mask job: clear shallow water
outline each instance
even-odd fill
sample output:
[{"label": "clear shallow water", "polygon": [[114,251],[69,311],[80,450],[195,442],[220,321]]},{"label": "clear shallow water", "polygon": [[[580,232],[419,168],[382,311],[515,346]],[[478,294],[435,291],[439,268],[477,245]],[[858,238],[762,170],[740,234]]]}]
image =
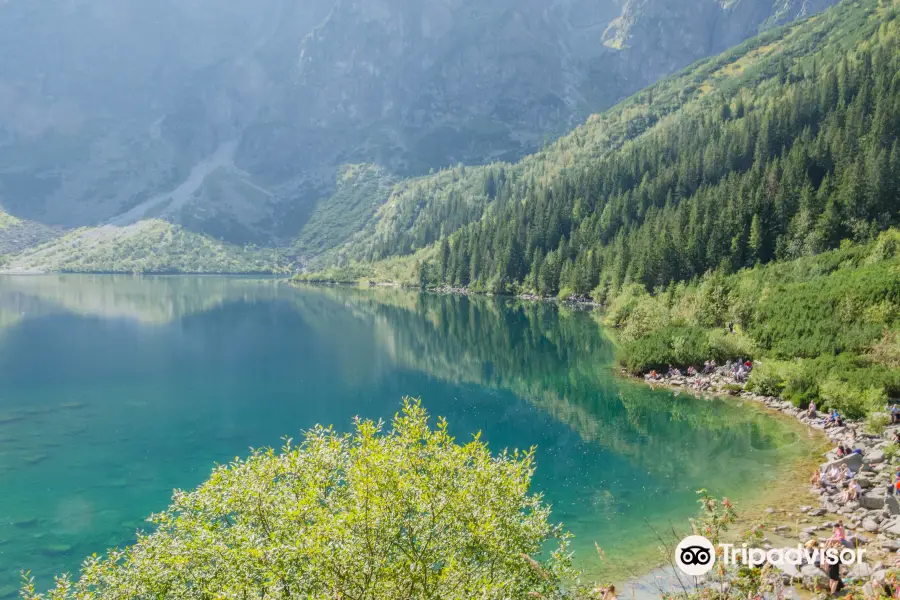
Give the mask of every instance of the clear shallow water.
[{"label": "clear shallow water", "polygon": [[[0,276],[0,598],[15,597],[20,569],[28,569],[45,586],[53,573],[76,570],[84,556],[130,542],[145,516],[166,506],[173,488],[193,488],[207,477],[214,463],[247,454],[250,447],[277,445],[318,422],[348,429],[353,416],[390,418],[405,395],[420,396],[433,416],[445,416],[460,439],[480,430],[493,449],[539,446],[535,485],[554,507],[554,518],[576,533],[576,556],[589,572],[616,573],[648,566],[657,542],[652,528],[682,527],[696,511],[695,492],[700,486],[747,503],[785,483],[785,474],[809,455],[812,446],[795,424],[736,403],[674,395],[615,377],[612,367],[613,347],[592,315],[538,304],[496,299],[425,295],[406,291],[321,288],[294,289],[278,282],[214,277],[140,278],[112,276]],[[593,542],[605,549],[606,560],[598,566]]]}]

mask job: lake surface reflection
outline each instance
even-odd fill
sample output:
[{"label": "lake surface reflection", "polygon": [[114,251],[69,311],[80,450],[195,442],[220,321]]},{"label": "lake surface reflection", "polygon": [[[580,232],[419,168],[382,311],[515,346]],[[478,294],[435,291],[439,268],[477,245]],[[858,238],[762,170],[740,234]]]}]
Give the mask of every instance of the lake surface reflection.
[{"label": "lake surface reflection", "polygon": [[[653,528],[683,527],[696,510],[695,492],[700,486],[745,502],[776,486],[813,448],[803,431],[790,421],[771,417],[752,406],[656,391],[614,375],[612,345],[593,313],[507,299],[442,296],[390,289],[294,288],[279,281],[210,277],[66,276],[0,276],[0,598],[15,597],[21,569],[28,569],[46,586],[52,573],[76,570],[84,556],[130,542],[145,516],[166,506],[173,488],[193,488],[205,479],[214,464],[248,454],[249,447],[272,446],[320,422],[348,430],[353,417],[391,418],[406,395],[420,397],[433,416],[445,416],[459,439],[480,431],[493,449],[538,447],[535,486],[553,506],[554,516],[576,534],[576,559],[590,572],[616,573],[649,567],[657,545]],[[593,542],[605,549],[606,560],[598,564]]]}]

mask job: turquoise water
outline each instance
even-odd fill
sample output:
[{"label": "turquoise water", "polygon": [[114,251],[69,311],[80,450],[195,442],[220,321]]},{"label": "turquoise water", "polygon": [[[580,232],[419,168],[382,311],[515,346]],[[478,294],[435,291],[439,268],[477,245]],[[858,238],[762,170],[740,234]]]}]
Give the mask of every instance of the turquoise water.
[{"label": "turquoise water", "polygon": [[[20,569],[28,569],[45,586],[54,573],[76,570],[84,556],[130,542],[145,516],[166,506],[174,488],[190,488],[205,480],[213,465],[247,453],[250,447],[276,445],[318,422],[348,429],[353,416],[390,418],[405,395],[421,397],[431,414],[445,416],[460,439],[480,430],[493,449],[538,446],[538,469],[534,484],[553,506],[554,516],[576,534],[576,558],[591,573],[622,573],[622,569],[647,567],[657,542],[652,528],[682,527],[695,512],[695,490],[702,487],[749,502],[762,490],[775,490],[784,473],[810,452],[810,444],[793,423],[762,414],[753,407],[654,390],[615,376],[612,366],[613,348],[593,314],[510,300],[427,295],[404,291],[290,287],[280,282],[211,277],[141,278],[110,276],[0,276],[0,598],[14,597]],[[593,542],[605,549],[606,559],[598,563]]]}]

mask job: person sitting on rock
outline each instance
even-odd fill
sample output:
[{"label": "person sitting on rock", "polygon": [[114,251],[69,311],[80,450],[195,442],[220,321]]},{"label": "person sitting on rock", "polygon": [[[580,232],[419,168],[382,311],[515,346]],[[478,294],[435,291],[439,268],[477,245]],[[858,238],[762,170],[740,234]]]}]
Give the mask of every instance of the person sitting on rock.
[{"label": "person sitting on rock", "polygon": [[848,499],[851,501],[858,501],[862,493],[862,488],[858,481],[855,480],[849,483],[849,490]]},{"label": "person sitting on rock", "polygon": [[840,470],[837,466],[832,466],[828,471],[826,475],[826,483],[833,485],[837,485],[842,479],[842,475]]},{"label": "person sitting on rock", "polygon": [[844,456],[848,456],[852,454],[862,454],[862,450],[857,448],[858,449],[853,449],[848,445],[842,445],[838,447],[843,449]]},{"label": "person sitting on rock", "polygon": [[823,486],[821,472],[819,469],[815,469],[810,479],[810,483],[813,487],[818,488],[822,488]]},{"label": "person sitting on rock", "polygon": [[840,488],[843,490],[838,498],[839,504],[846,504],[849,500],[849,496],[850,492],[847,482],[840,483]]},{"label": "person sitting on rock", "polygon": [[835,524],[833,529],[833,533],[831,537],[828,541],[830,542],[834,541],[842,544],[846,539],[846,535],[843,523],[840,519]]},{"label": "person sitting on rock", "polygon": [[862,489],[858,482],[854,481],[843,483],[844,491],[841,496],[840,501],[844,505],[849,502],[858,500],[860,494]]},{"label": "person sitting on rock", "polygon": [[852,479],[855,475],[855,473],[849,469],[849,467],[845,464],[840,467],[840,481],[846,481]]},{"label": "person sitting on rock", "polygon": [[812,418],[816,418],[817,414],[816,410],[818,410],[814,401],[811,401],[808,407],[807,412],[807,417]]}]

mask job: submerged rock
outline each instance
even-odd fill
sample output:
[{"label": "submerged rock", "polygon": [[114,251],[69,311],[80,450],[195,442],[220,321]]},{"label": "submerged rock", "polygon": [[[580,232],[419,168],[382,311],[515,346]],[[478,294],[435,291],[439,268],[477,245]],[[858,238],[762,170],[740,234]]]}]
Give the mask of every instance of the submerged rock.
[{"label": "submerged rock", "polygon": [[41,548],[40,552],[46,556],[55,557],[59,557],[68,555],[72,553],[74,548],[71,545],[62,543],[56,543]]}]

